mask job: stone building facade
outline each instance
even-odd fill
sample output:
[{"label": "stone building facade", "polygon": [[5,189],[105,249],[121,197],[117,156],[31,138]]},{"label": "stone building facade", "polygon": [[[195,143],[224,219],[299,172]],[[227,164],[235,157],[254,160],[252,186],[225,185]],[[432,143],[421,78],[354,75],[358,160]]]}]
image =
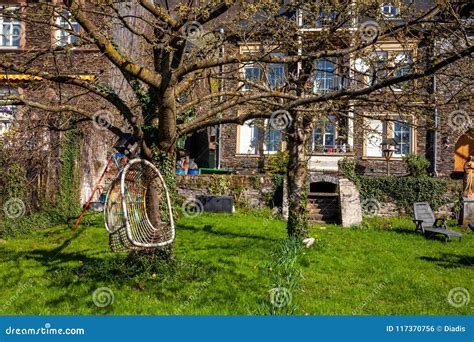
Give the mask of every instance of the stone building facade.
[{"label": "stone building facade", "polygon": [[[338,161],[345,157],[355,159],[358,173],[369,175],[387,175],[387,163],[383,155],[381,143],[385,138],[394,138],[398,144],[389,164],[390,175],[407,175],[403,157],[409,154],[422,154],[431,162],[430,172],[435,176],[458,178],[462,172],[462,168],[469,155],[474,155],[474,140],[469,132],[470,124],[474,118],[472,97],[474,88],[463,85],[464,89],[454,97],[456,85],[452,84],[446,75],[452,72],[472,74],[472,60],[466,59],[449,67],[448,71],[424,81],[422,86],[418,80],[415,88],[428,93],[440,102],[452,102],[452,106],[432,107],[425,95],[423,104],[425,108],[411,112],[407,109],[397,110],[395,101],[392,111],[375,104],[371,107],[355,102],[347,103],[344,112],[328,111],[325,120],[313,132],[313,136],[307,149],[309,154],[308,163],[310,172],[323,173],[335,173],[339,172]],[[251,128],[247,125],[225,125],[222,129],[221,166],[242,173],[256,173],[264,171],[269,159],[278,152],[273,148],[268,148],[266,140],[270,130],[267,123],[260,120],[259,127]],[[395,60],[399,58],[409,59],[423,54],[420,41],[414,40],[404,45],[388,40],[377,43],[377,52]],[[323,61],[319,67],[328,71],[315,73],[314,86],[315,92],[336,89],[338,80],[337,63],[332,64]],[[465,2],[458,7],[462,20],[472,20],[473,6]],[[405,88],[395,86],[390,89],[399,97],[399,102],[410,101],[403,97],[404,92],[408,93],[413,89],[409,86]],[[285,151],[284,137],[278,141],[279,151]],[[442,46],[446,42],[438,41],[431,41],[432,46]],[[349,60],[343,62],[357,67],[358,60]],[[426,6],[430,1],[416,1],[421,6]]]},{"label": "stone building facade", "polygon": [[[96,81],[111,80],[113,76],[108,63],[96,47],[88,45],[72,46],[78,38],[66,31],[69,30],[81,34],[81,28],[67,12],[52,13],[50,7],[40,3],[27,3],[23,1],[5,0],[0,3],[1,34],[0,43],[0,61],[6,64],[11,63],[20,67],[7,70],[0,67],[0,91],[2,95],[20,96],[34,102],[45,103],[53,107],[68,104],[76,106],[86,113],[94,113],[108,108],[107,103],[96,96],[82,89],[48,80],[47,76],[42,77],[37,73],[46,73],[52,77],[68,76],[92,84]],[[66,111],[53,112],[12,103],[4,104],[0,103],[0,148],[8,154],[3,161],[3,167],[16,163],[24,167],[30,187],[32,207],[40,207],[44,199],[53,204],[59,192],[59,171],[61,164],[62,142],[68,131],[75,128],[81,135],[80,157],[76,166],[78,173],[74,176],[80,178],[80,199],[83,204],[90,195],[92,188],[105,165],[113,139],[102,130],[80,118],[80,116]],[[16,15],[9,17],[10,12]]]}]

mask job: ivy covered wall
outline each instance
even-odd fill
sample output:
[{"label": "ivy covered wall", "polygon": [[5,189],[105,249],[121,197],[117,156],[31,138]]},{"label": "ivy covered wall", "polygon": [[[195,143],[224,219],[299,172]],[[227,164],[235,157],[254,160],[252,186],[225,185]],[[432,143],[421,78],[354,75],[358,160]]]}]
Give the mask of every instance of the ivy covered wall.
[{"label": "ivy covered wall", "polygon": [[79,130],[75,129],[63,133],[60,138],[59,151],[59,163],[49,166],[59,168],[59,182],[51,184],[56,189],[49,189],[58,193],[51,204],[49,199],[42,199],[46,202],[39,210],[35,210],[31,205],[34,192],[39,194],[37,187],[44,185],[38,182],[28,180],[26,166],[14,163],[8,164],[0,160],[1,189],[0,194],[0,237],[18,234],[67,222],[79,214],[81,207],[79,202],[80,174],[79,162],[81,157],[81,150],[82,134]]}]

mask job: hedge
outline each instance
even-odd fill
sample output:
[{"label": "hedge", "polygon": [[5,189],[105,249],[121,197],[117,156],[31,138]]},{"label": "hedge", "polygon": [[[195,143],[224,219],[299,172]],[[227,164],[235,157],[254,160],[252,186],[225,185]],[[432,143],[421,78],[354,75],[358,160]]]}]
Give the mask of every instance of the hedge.
[{"label": "hedge", "polygon": [[412,213],[412,207],[414,202],[429,202],[434,210],[445,204],[450,200],[446,198],[449,181],[444,179],[427,177],[415,177],[409,176],[405,177],[387,176],[362,176],[358,175],[355,181],[359,188],[362,200],[374,199],[381,202],[394,202],[399,209],[403,209],[408,213]]}]

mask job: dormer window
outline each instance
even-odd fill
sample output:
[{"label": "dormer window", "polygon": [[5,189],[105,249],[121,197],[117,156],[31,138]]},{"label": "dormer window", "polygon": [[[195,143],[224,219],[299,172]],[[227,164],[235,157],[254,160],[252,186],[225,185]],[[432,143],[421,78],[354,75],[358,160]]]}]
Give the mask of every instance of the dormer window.
[{"label": "dormer window", "polygon": [[382,13],[385,17],[392,18],[397,16],[400,14],[400,10],[399,6],[397,6],[390,2],[385,2],[381,7]]}]

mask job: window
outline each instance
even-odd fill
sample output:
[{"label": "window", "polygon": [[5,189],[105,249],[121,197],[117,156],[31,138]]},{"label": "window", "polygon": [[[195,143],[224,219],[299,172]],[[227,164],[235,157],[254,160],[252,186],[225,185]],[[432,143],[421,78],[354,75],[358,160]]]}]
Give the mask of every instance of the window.
[{"label": "window", "polygon": [[[411,72],[411,68],[412,60],[410,54],[407,52],[399,52],[395,58],[395,65],[396,69],[394,77],[401,77],[410,73]],[[396,90],[401,90],[409,88],[407,81],[402,83],[398,83],[392,87]]]},{"label": "window", "polygon": [[282,64],[269,64],[267,67],[267,82],[268,86],[272,89],[276,89],[282,87],[285,83],[285,66]]},{"label": "window", "polygon": [[56,18],[56,25],[64,29],[56,29],[56,44],[59,46],[64,46],[76,42],[78,37],[70,32],[80,33],[80,26],[76,20],[70,12],[66,11],[61,15]]},{"label": "window", "polygon": [[313,151],[322,152],[335,152],[336,144],[336,120],[335,116],[330,116],[327,120],[313,130],[313,138],[312,143]]},{"label": "window", "polygon": [[396,141],[398,145],[397,145],[395,149],[394,156],[404,156],[410,153],[411,130],[409,125],[398,122],[393,122],[393,137]]},{"label": "window", "polygon": [[393,3],[387,2],[381,6],[382,14],[386,17],[390,18],[391,17],[395,17],[399,15],[399,7],[394,5]]},{"label": "window", "polygon": [[265,120],[265,125],[264,146],[264,151],[267,152],[277,152],[280,150],[282,138],[281,130],[278,130],[272,127],[268,120]]},{"label": "window", "polygon": [[320,8],[319,10],[319,14],[318,18],[316,22],[316,26],[317,28],[321,28],[329,26],[336,20],[337,16],[337,12],[333,10],[326,8]]},{"label": "window", "polygon": [[372,85],[383,79],[387,76],[387,71],[386,64],[388,57],[388,53],[385,51],[378,51],[371,55],[370,62],[370,68],[369,85]]},{"label": "window", "polygon": [[[249,63],[251,64],[246,64],[244,67],[244,76],[245,80],[251,82],[255,83],[261,80],[261,69],[253,63]],[[253,86],[246,84],[245,84],[243,88],[243,90],[251,90]]]},{"label": "window", "polygon": [[12,95],[17,95],[17,91],[13,89],[9,88],[0,88],[0,136],[3,136],[11,128],[11,124],[15,118],[16,110],[16,106],[8,104],[7,105],[5,100],[2,100],[2,97]]},{"label": "window", "polygon": [[320,59],[315,62],[315,71],[313,91],[315,93],[324,93],[333,90],[337,88],[336,81],[336,77],[335,70],[336,72],[336,67],[335,63],[329,60],[325,59]]},{"label": "window", "polygon": [[397,157],[401,157],[411,153],[413,148],[412,139],[413,130],[408,121],[390,121],[378,119],[368,119],[367,132],[365,139],[365,156],[370,157],[383,157],[383,153],[381,145],[382,142],[385,137],[395,139],[398,145],[395,147],[394,156]]},{"label": "window", "polygon": [[19,7],[11,6],[0,6],[0,47],[16,48],[20,47],[21,33],[21,24],[18,18],[15,17],[19,10]]},{"label": "window", "polygon": [[383,120],[369,119],[367,127],[368,130],[366,138],[366,148],[365,152],[367,157],[382,157],[383,155],[381,144],[383,140],[384,135],[386,135],[386,131],[385,129],[386,127]]},{"label": "window", "polygon": [[258,127],[254,120],[250,120],[246,122],[245,121],[244,125],[239,126],[239,135],[238,154],[257,154],[258,138]]}]

